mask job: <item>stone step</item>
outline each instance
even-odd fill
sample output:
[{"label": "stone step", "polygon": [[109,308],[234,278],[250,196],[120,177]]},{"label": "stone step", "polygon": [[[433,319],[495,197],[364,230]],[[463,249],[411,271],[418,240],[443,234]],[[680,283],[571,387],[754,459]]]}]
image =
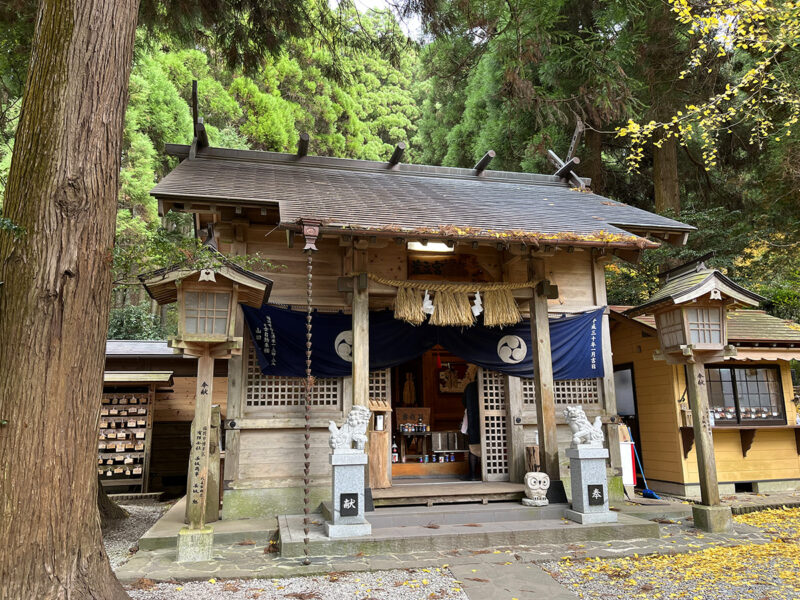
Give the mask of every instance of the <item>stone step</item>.
[{"label": "stone step", "polygon": [[[439,505],[422,509],[413,507],[379,507],[374,511],[365,514],[374,528],[409,526],[423,526],[431,524],[460,524],[547,519],[561,519],[568,504],[556,504],[543,507],[526,507],[517,502],[499,502],[486,504]],[[323,502],[320,509],[323,520],[332,520],[331,502]]]},{"label": "stone step", "polygon": [[[466,523],[451,523],[439,524],[429,520],[435,527],[418,525],[373,527],[371,535],[358,538],[328,539],[324,533],[324,519],[320,513],[314,513],[312,519],[309,535],[312,556],[329,556],[378,555],[461,549],[478,550],[517,545],[528,545],[644,538],[658,538],[660,529],[656,523],[621,514],[617,523],[581,525],[561,518],[544,518],[521,520],[507,520],[478,523],[473,528]],[[283,515],[278,518],[281,557],[297,557],[303,555],[303,517],[299,515]],[[366,518],[373,522],[372,512]],[[427,519],[429,509],[424,512]]]},{"label": "stone step", "polygon": [[[247,541],[253,541],[260,545],[268,546],[270,541],[277,539],[277,524],[275,518],[261,519],[221,520],[209,524],[214,531],[214,543],[219,545],[232,544]],[[138,543],[140,550],[154,550],[176,547],[178,532],[185,526],[184,519],[186,498],[184,497],[169,509],[140,539]]]}]

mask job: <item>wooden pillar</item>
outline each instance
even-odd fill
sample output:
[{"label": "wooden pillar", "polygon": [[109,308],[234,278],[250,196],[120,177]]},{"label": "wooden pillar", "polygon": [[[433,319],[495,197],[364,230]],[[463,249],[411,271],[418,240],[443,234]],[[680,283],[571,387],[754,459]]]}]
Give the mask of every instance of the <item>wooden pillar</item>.
[{"label": "wooden pillar", "polygon": [[524,479],[526,471],[525,464],[525,451],[523,417],[522,383],[520,377],[506,376],[506,396],[508,404],[507,418],[509,469],[509,481],[521,483]]},{"label": "wooden pillar", "polygon": [[[245,397],[245,378],[248,348],[252,342],[250,338],[244,339],[244,314],[240,304],[236,303],[233,307],[235,320],[234,337],[243,339],[244,343],[241,354],[233,355],[228,359],[228,382],[226,412],[226,420],[236,420],[244,417]],[[224,430],[226,452],[224,470],[222,474],[223,484],[223,489],[227,489],[230,482],[238,478],[240,437],[241,433],[239,429]],[[231,246],[231,253],[236,256],[247,256],[247,244],[246,240],[247,228],[243,231],[242,241],[234,240]]]},{"label": "wooden pillar", "polygon": [[[226,414],[226,420],[237,420],[245,417],[244,411],[245,401],[245,377],[246,357],[248,350],[248,345],[253,342],[249,338],[244,341],[242,354],[231,356],[228,360],[228,380]],[[240,437],[241,433],[238,429],[225,429],[225,442],[226,452],[223,479],[223,488],[228,489],[229,483],[238,478]],[[244,328],[244,318],[241,306],[237,304],[235,308],[236,314],[235,337],[243,338]]]},{"label": "wooden pillar", "polygon": [[708,398],[704,363],[698,359],[687,364],[687,389],[692,415],[702,503],[707,506],[720,506],[720,500],[712,432],[709,417]]},{"label": "wooden pillar", "polygon": [[[353,335],[352,370],[353,406],[367,406],[369,402],[369,297],[366,276],[354,276],[352,308],[352,327]],[[354,257],[354,273],[366,273],[367,259],[365,250],[355,250]]]},{"label": "wooden pillar", "polygon": [[195,411],[194,419],[192,423],[190,460],[189,469],[189,486],[187,492],[187,518],[191,529],[200,529],[204,527],[208,490],[209,456],[211,432],[211,401],[213,393],[213,376],[214,358],[207,352],[202,356],[198,357],[198,366]]},{"label": "wooden pillar", "polygon": [[[354,254],[354,273],[363,274],[354,276],[353,287],[352,314],[353,348],[352,357],[352,406],[369,407],[369,302],[368,285],[366,277],[367,263],[367,255],[365,249],[355,249]],[[369,470],[368,464],[365,468],[365,506],[367,510],[372,510],[372,499],[370,487]],[[365,448],[365,452],[369,453],[368,442]]]},{"label": "wooden pillar", "polygon": [[[613,359],[609,315],[605,313],[602,317],[602,332],[601,345],[603,357],[602,399],[605,416],[612,417],[617,417],[617,407],[615,391]],[[594,255],[592,259],[593,279],[593,293],[595,306],[607,306],[607,295],[605,275],[605,263],[611,260],[610,256],[598,256]],[[606,438],[612,475],[622,477],[622,459],[620,449],[620,437],[618,424],[611,423],[606,426]]]},{"label": "wooden pillar", "polygon": [[542,470],[548,474],[552,482],[560,481],[560,472],[555,411],[553,372],[550,340],[547,297],[542,284],[544,280],[544,265],[542,259],[530,259],[529,264],[529,279],[538,282],[533,291],[531,302],[531,336],[537,415],[537,425],[539,433],[540,457]]},{"label": "wooden pillar", "polygon": [[207,498],[205,514],[205,523],[211,523],[219,520],[220,497],[220,458],[221,451],[220,447],[221,433],[221,414],[219,405],[212,405],[211,410],[211,419],[209,447],[209,471],[207,483]]}]

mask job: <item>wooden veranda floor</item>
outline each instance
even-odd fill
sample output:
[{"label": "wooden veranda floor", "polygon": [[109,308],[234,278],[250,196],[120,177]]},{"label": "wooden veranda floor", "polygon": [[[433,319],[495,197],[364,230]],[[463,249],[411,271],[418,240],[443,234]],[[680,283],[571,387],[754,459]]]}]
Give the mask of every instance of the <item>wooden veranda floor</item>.
[{"label": "wooden veranda floor", "polygon": [[505,482],[465,482],[454,479],[440,480],[434,479],[415,478],[411,479],[395,479],[391,488],[371,490],[375,506],[404,505],[423,505],[432,506],[436,504],[500,501],[519,500],[524,494],[524,484]]}]

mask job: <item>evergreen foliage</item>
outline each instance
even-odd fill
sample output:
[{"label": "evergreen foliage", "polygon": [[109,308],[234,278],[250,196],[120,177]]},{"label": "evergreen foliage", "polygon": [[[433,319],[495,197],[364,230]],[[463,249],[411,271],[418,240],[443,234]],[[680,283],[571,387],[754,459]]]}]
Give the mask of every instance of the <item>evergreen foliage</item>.
[{"label": "evergreen foliage", "polygon": [[[176,164],[164,152],[165,144],[191,142],[191,81],[198,80],[199,108],[213,147],[294,152],[300,132],[311,134],[311,154],[384,161],[398,142],[407,143],[404,161],[470,167],[490,148],[498,153],[491,168],[531,172],[553,172],[544,151],[565,153],[578,117],[588,126],[577,152],[581,159],[580,174],[591,178],[594,191],[647,210],[659,209],[698,227],[685,248],[666,247],[645,254],[641,264],[614,263],[608,267],[609,301],[627,304],[641,302],[656,288],[658,271],[714,249],[717,254],[711,263],[770,299],[772,314],[800,319],[800,215],[797,135],[764,135],[751,145],[751,124],[742,119],[715,131],[713,157],[703,136],[687,137],[676,149],[675,164],[665,172],[656,150],[670,135],[658,132],[651,143],[633,149],[614,132],[630,122],[663,122],[687,104],[701,107],[703,98],[722,93],[755,69],[765,54],[744,49],[741,34],[724,55],[710,51],[717,42],[688,34],[680,20],[714,24],[683,2],[613,0],[575,3],[564,0],[489,0],[482,2],[407,0],[396,4],[422,16],[426,35],[421,48],[401,38],[395,17],[387,11],[358,14],[349,2],[340,2],[341,11],[328,12],[315,0],[305,0],[290,11],[278,3],[247,0],[221,18],[212,18],[220,6],[188,0],[145,0],[142,9],[125,126],[114,266],[114,323],[141,323],[146,336],[158,333],[133,317],[145,299],[134,275],[196,253],[192,219],[175,213],[160,217],[149,189]],[[21,2],[15,19],[0,10],[0,189],[0,199],[11,160],[19,101],[27,63],[26,44],[33,24],[33,2]],[[243,35],[243,17],[267,19],[259,31],[271,42],[255,49]],[[782,49],[781,82],[799,83],[794,46]],[[664,175],[678,186],[677,205],[655,204]],[[332,31],[358,31],[355,41],[345,44]],[[23,233],[0,214],[0,229]],[[163,21],[166,13],[187,15],[185,19]],[[792,120],[792,109],[784,107],[783,124]],[[736,2],[734,9],[743,15],[749,5]],[[640,170],[627,169],[634,157]]]}]

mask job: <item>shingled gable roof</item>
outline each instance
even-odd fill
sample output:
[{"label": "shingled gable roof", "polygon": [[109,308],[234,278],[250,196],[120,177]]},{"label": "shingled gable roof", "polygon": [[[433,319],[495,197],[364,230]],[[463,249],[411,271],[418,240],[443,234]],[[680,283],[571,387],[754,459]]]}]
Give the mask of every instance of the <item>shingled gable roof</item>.
[{"label": "shingled gable roof", "polygon": [[387,163],[311,156],[299,157],[281,153],[204,148],[189,160],[189,146],[168,145],[167,152],[185,159],[150,191],[152,195],[165,203],[208,202],[213,204],[278,206],[281,226],[295,230],[300,219],[317,219],[323,221],[323,231],[443,238],[517,240],[536,244],[637,248],[655,247],[659,244],[644,238],[648,234],[682,244],[691,226],[584,191],[575,190],[555,176],[485,170],[479,177],[470,169],[401,164],[389,169]]},{"label": "shingled gable roof", "polygon": [[709,293],[713,290],[718,290],[723,294],[732,299],[738,306],[755,306],[764,301],[763,297],[739,285],[717,270],[707,268],[701,263],[696,270],[682,273],[670,279],[646,302],[628,310],[626,314],[630,316],[647,313],[666,306],[681,304]]},{"label": "shingled gable roof", "polygon": [[[800,324],[794,322],[769,315],[764,310],[749,309],[727,311],[728,325],[728,337],[731,343],[745,346],[756,343],[800,346]],[[655,319],[652,314],[641,314],[631,317],[626,313],[633,307],[613,305],[608,307],[614,318],[633,321],[655,333],[656,329]]]}]

